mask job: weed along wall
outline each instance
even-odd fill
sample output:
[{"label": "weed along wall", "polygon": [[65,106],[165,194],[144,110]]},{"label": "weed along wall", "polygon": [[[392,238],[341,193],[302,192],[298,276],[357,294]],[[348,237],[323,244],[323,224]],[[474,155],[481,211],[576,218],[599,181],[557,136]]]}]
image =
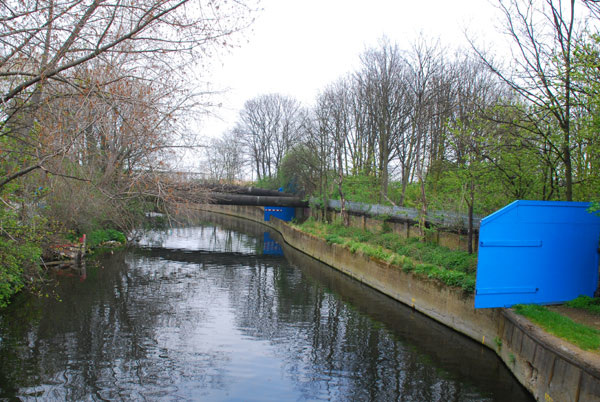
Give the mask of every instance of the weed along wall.
[{"label": "weed along wall", "polygon": [[452,288],[432,279],[427,279],[391,266],[387,262],[366,256],[359,251],[353,254],[346,248],[337,244],[330,244],[319,238],[301,231],[277,219],[265,223],[262,209],[258,207],[224,206],[207,206],[207,210],[260,222],[278,231],[289,245],[333,267],[399,301],[493,349],[522,384],[540,401],[600,401],[600,355],[583,351],[544,332],[524,318],[507,309],[492,308],[475,310],[473,296],[457,288]]},{"label": "weed along wall", "polygon": [[[383,225],[387,225],[393,232],[404,238],[415,237],[424,237],[429,241],[449,248],[453,250],[468,250],[468,239],[466,227],[455,220],[451,224],[439,222],[431,222],[424,234],[417,224],[413,214],[404,216],[400,215],[387,215],[377,216],[371,213],[354,210],[349,212],[350,221],[350,225],[354,227],[376,231],[382,230]],[[474,231],[473,240],[473,250],[477,253],[478,245],[478,237],[479,231],[477,226]],[[305,216],[319,217],[320,211],[311,209],[306,209]],[[340,214],[334,209],[328,209],[327,213],[330,220],[335,216]]]}]

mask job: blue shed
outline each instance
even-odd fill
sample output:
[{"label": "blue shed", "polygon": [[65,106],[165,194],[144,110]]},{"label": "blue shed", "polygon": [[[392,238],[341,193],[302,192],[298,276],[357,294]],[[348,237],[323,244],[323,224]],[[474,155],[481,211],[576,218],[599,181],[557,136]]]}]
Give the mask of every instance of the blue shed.
[{"label": "blue shed", "polygon": [[600,217],[588,212],[589,203],[577,202],[524,201],[518,200],[483,219],[480,226],[478,259],[475,300],[475,308],[506,307],[523,303],[550,304],[563,302],[584,295],[592,296],[598,286],[598,273],[600,229]]}]

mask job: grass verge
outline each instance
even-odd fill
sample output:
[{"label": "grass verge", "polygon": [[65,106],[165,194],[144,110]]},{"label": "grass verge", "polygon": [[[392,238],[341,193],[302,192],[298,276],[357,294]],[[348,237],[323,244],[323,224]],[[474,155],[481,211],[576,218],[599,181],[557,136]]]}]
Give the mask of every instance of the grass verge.
[{"label": "grass verge", "polygon": [[415,238],[406,239],[394,233],[387,231],[374,232],[354,227],[345,227],[339,222],[328,224],[309,219],[305,222],[295,226],[304,231],[322,238],[329,243],[344,245],[353,253],[359,250],[364,254],[387,262],[402,269],[407,272],[412,272],[430,278],[435,278],[448,285],[459,287],[469,293],[473,293],[475,288],[476,256],[462,251],[451,250],[433,243],[423,242]]},{"label": "grass verge", "polygon": [[570,319],[558,313],[548,310],[546,307],[537,305],[515,305],[513,308],[516,313],[524,316],[540,326],[547,332],[564,339],[584,350],[594,350],[598,351],[600,347],[600,331],[582,324],[577,323]]},{"label": "grass verge", "polygon": [[577,298],[572,300],[565,303],[565,306],[573,308],[581,309],[600,316],[600,298],[594,298],[587,296],[580,296]]}]

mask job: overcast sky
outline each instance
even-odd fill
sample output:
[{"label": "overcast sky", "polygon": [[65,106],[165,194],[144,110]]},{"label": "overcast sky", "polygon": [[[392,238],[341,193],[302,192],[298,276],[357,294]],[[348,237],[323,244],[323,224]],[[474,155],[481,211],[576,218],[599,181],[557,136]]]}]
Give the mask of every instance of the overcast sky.
[{"label": "overcast sky", "polygon": [[257,16],[256,21],[239,46],[213,63],[213,71],[208,78],[215,88],[226,89],[227,93],[215,100],[223,105],[214,111],[219,117],[207,117],[201,124],[202,135],[216,137],[234,125],[238,113],[246,100],[262,94],[279,93],[294,97],[309,106],[323,87],[357,68],[360,54],[368,47],[376,46],[383,35],[407,51],[420,33],[427,38],[438,39],[444,45],[459,47],[467,45],[464,34],[465,28],[470,32],[470,36],[489,43],[497,39],[498,13],[494,6],[486,0],[431,0],[427,1],[389,0],[264,0],[260,3],[263,10]]}]

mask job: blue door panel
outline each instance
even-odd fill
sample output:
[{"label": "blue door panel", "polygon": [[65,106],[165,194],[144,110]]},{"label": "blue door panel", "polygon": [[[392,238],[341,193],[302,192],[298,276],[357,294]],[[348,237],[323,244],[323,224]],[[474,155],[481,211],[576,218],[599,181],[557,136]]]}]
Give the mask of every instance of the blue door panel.
[{"label": "blue door panel", "polygon": [[592,296],[598,285],[598,249],[600,234],[600,217],[588,212],[589,203],[567,202],[517,201],[483,219],[480,227],[479,248],[475,303],[475,308],[498,307],[506,307],[521,303],[549,304],[563,302],[581,295]]}]

